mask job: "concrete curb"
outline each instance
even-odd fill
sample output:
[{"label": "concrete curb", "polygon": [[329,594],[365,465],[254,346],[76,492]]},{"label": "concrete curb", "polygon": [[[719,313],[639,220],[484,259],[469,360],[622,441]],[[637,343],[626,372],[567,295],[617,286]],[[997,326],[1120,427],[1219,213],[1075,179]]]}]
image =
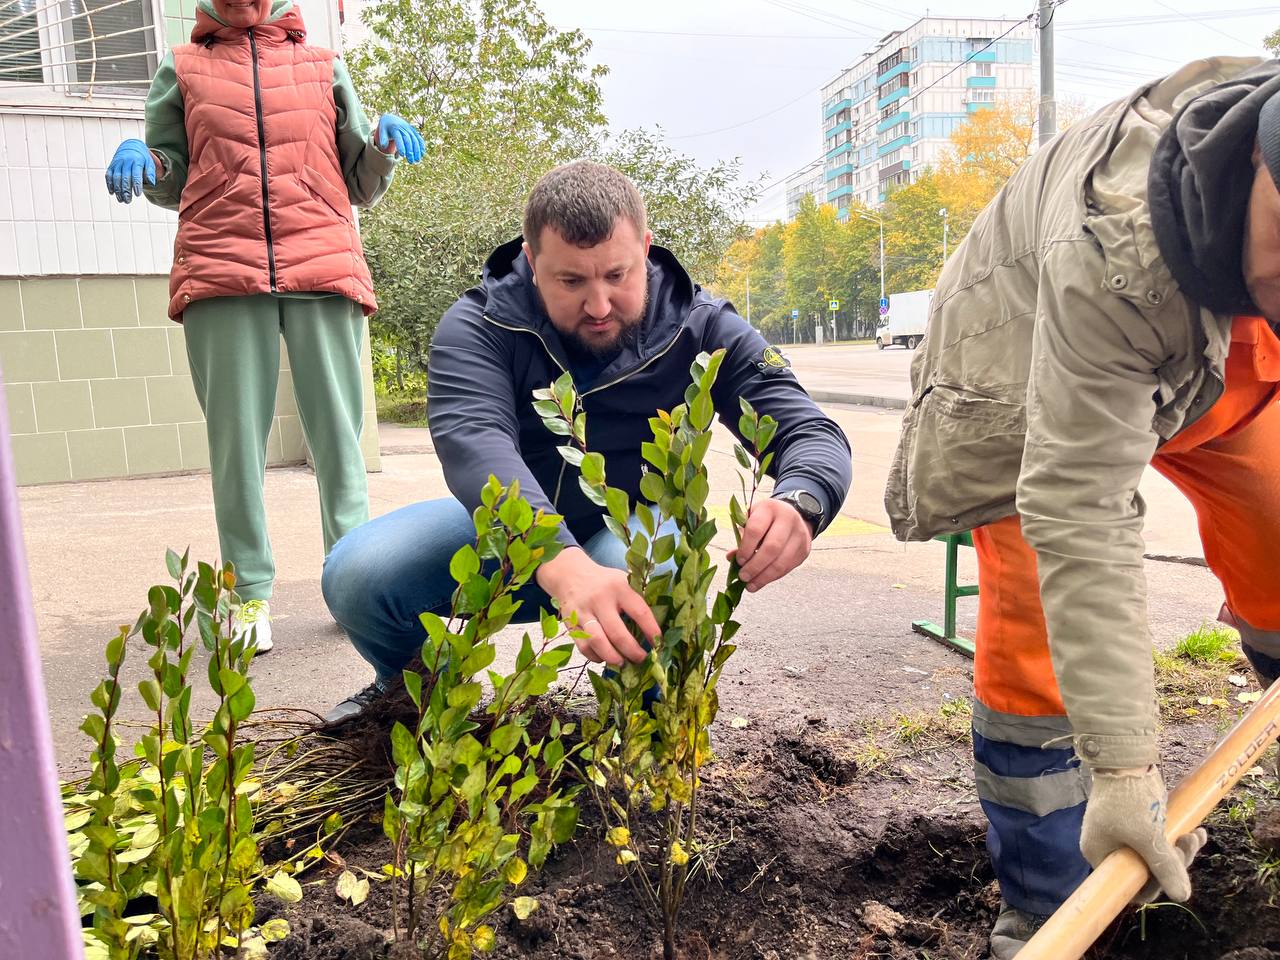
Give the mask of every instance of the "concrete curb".
[{"label": "concrete curb", "polygon": [[877,407],[886,409],[901,410],[907,409],[909,400],[903,398],[887,397],[818,389],[808,389],[809,396],[817,403],[836,403],[852,405]]}]

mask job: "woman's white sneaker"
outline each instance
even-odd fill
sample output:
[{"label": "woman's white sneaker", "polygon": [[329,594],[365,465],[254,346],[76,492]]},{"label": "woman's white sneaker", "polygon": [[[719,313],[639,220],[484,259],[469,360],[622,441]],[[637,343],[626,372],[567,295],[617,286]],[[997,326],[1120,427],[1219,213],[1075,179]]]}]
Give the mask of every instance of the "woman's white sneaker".
[{"label": "woman's white sneaker", "polygon": [[250,642],[258,654],[264,654],[273,649],[270,609],[267,600],[250,600],[245,602],[234,612],[232,620],[232,635],[234,639],[239,639],[247,634],[250,635]]}]

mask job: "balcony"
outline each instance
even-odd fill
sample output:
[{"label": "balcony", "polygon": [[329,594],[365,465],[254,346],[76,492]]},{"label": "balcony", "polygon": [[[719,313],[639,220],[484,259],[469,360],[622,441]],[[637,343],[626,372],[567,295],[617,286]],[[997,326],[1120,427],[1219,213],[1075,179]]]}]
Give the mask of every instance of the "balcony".
[{"label": "balcony", "polygon": [[966,79],[965,84],[967,88],[994,88],[997,84],[997,78],[994,76],[973,76]]},{"label": "balcony", "polygon": [[848,174],[852,174],[854,168],[851,163],[847,163],[833,168],[826,172],[824,180],[828,183],[842,175]]},{"label": "balcony", "polygon": [[911,62],[902,62],[878,75],[876,81],[878,86],[904,73],[908,73],[911,67]]},{"label": "balcony", "polygon": [[833,201],[841,197],[853,195],[853,187],[850,185],[845,185],[827,193],[827,202]]},{"label": "balcony", "polygon": [[910,134],[899,137],[879,147],[877,152],[877,156],[885,156],[902,147],[909,146],[912,141]]},{"label": "balcony", "polygon": [[909,87],[903,86],[881,98],[877,102],[877,108],[882,110],[886,107],[907,96],[910,92]]},{"label": "balcony", "polygon": [[906,111],[901,111],[877,123],[876,130],[877,134],[883,133],[900,123],[905,122],[909,119],[909,113]]},{"label": "balcony", "polygon": [[837,135],[847,130],[851,130],[851,121],[845,121],[824,131],[824,139],[828,140]]},{"label": "balcony", "polygon": [[824,110],[824,121],[839,113],[842,110],[852,107],[852,102],[847,96]]},{"label": "balcony", "polygon": [[855,146],[851,140],[831,148],[826,154],[826,159],[830,160],[838,156],[844,152],[852,152]]}]

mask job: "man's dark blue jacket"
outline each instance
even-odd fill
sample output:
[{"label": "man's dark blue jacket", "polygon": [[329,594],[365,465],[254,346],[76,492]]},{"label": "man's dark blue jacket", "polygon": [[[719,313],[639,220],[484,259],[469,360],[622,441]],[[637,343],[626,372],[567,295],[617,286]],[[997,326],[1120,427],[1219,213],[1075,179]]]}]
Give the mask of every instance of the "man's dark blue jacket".
[{"label": "man's dark blue jacket", "polygon": [[[609,483],[638,499],[642,460],[641,443],[653,437],[647,421],[659,409],[669,410],[682,403],[691,364],[701,351],[727,350],[712,394],[722,422],[736,434],[742,396],[762,415],[770,415],[780,424],[772,446],[775,493],[803,489],[820,500],[828,523],[842,505],[851,481],[851,453],[843,431],[811,401],[788,366],[768,362],[766,341],[725,300],[713,298],[695,285],[670,251],[652,245],[648,265],[648,304],[635,347],[625,348],[580,396],[586,415],[588,449],[605,455]],[[429,425],[450,491],[471,511],[479,504],[480,491],[492,473],[504,484],[518,478],[521,491],[533,507],[565,516],[565,543],[584,542],[603,528],[603,511],[582,494],[575,468],[568,466],[556,449],[565,439],[549,432],[532,406],[532,391],[547,387],[571,367],[565,349],[536,292],[520,238],[499,247],[486,262],[481,285],[466,292],[444,316],[434,337],[429,362]]]}]

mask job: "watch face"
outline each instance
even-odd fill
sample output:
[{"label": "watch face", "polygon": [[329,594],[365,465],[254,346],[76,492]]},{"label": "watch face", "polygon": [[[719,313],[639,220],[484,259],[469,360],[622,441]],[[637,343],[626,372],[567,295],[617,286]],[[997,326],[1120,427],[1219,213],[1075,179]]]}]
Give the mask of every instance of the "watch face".
[{"label": "watch face", "polygon": [[798,491],[794,498],[794,502],[801,512],[812,518],[821,517],[822,509],[820,502],[812,494],[802,491]]}]

